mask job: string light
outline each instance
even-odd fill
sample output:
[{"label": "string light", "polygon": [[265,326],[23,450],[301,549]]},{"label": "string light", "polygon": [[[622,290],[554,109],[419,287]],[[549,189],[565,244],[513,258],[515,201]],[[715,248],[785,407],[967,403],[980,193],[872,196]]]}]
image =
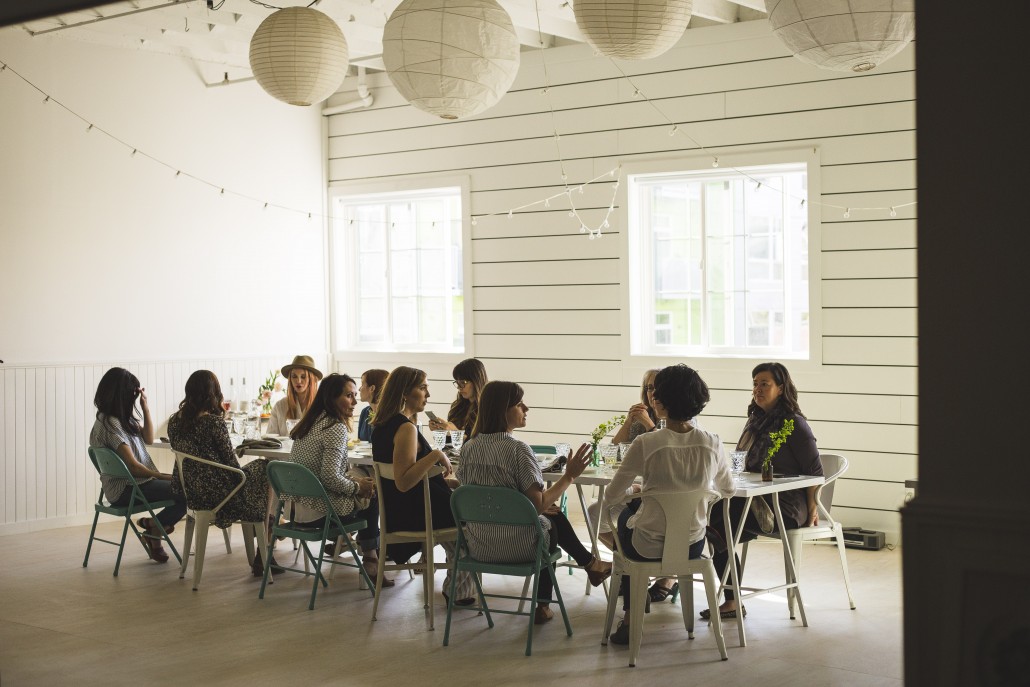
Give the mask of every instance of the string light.
[{"label": "string light", "polygon": [[[175,178],[177,178],[181,175],[181,171],[177,170],[175,174]],[[267,202],[265,205],[266,205],[267,208]]]},{"label": "string light", "polygon": [[668,134],[670,137],[675,136],[678,131],[678,126],[674,125]]},{"label": "string light", "polygon": [[49,103],[50,99],[50,97],[51,96],[47,95],[44,100],[44,104],[47,103]]},{"label": "string light", "polygon": [[472,226],[476,226],[478,222],[477,221],[477,217],[473,216],[471,219],[471,222]]},{"label": "string light", "polygon": [[719,166],[719,160],[718,156],[713,158],[712,167],[714,168],[718,168]]},{"label": "string light", "polygon": [[509,220],[513,219],[513,211],[511,210],[509,210],[508,214],[507,212],[507,217]]},{"label": "string light", "polygon": [[891,207],[890,209],[890,213],[889,213],[891,217],[897,217],[897,213],[895,207]]},{"label": "string light", "polygon": [[93,124],[89,124],[86,131],[89,132],[91,132],[93,128]]},{"label": "string light", "polygon": [[136,155],[137,151],[134,147],[130,155],[132,157],[134,157]]},{"label": "string light", "polygon": [[846,208],[844,213],[843,215],[844,219],[849,219],[850,217],[850,208]]}]

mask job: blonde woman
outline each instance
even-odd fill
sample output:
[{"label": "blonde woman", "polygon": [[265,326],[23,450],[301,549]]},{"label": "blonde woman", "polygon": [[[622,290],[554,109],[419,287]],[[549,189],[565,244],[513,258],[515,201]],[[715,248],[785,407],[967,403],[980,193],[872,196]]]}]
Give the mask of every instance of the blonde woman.
[{"label": "blonde woman", "polygon": [[281,368],[281,374],[288,382],[286,397],[277,402],[271,412],[267,433],[273,435],[285,436],[289,434],[287,420],[299,421],[311,405],[317,392],[318,384],[324,375],[315,367],[312,356],[299,355],[294,358],[292,363]]},{"label": "blonde woman", "polygon": [[[385,521],[387,532],[405,530],[416,531],[425,529],[424,499],[421,481],[436,464],[442,465],[448,477],[454,470],[443,451],[433,449],[416,428],[415,417],[424,410],[430,395],[424,371],[402,366],[390,372],[380,398],[378,410],[373,417],[372,451],[374,462],[393,464],[394,480],[383,481],[381,496],[387,505]],[[429,479],[432,523],[433,528],[450,528],[455,526],[450,506],[451,485],[457,483],[452,477],[450,483],[440,474]],[[470,605],[475,603],[473,583],[470,574],[458,573],[455,604]],[[421,544],[392,544],[387,551],[390,559],[402,564],[420,550]],[[449,558],[454,555],[454,541],[442,544]],[[449,589],[451,575],[449,571],[442,589]]]}]

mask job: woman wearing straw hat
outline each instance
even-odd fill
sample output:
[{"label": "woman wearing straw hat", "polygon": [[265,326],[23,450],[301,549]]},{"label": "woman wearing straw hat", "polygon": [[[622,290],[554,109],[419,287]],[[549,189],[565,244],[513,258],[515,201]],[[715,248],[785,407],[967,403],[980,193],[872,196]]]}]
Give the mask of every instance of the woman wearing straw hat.
[{"label": "woman wearing straw hat", "polygon": [[287,420],[299,421],[312,403],[315,397],[319,382],[324,375],[314,365],[313,357],[305,355],[299,355],[294,358],[292,363],[282,367],[281,373],[288,381],[287,396],[275,404],[271,413],[267,433],[274,435],[288,435]]}]

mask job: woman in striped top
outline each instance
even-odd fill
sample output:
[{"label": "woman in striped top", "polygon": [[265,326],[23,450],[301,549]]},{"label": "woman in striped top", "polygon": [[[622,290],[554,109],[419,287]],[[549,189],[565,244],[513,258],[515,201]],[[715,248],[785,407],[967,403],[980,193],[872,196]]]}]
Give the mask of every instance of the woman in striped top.
[{"label": "woman in striped top", "polygon": [[[514,382],[494,381],[486,385],[480,397],[479,415],[470,440],[462,448],[457,477],[464,484],[507,487],[518,490],[530,499],[540,514],[541,524],[551,551],[560,546],[586,570],[591,584],[596,587],[611,575],[611,563],[595,558],[583,545],[568,520],[554,503],[583,471],[588,461],[589,445],[585,443],[568,462],[565,472],[558,481],[546,488],[539,465],[530,447],[511,435],[514,430],[525,426],[529,408],[523,401],[524,390]],[[535,530],[526,527],[468,524],[465,531],[470,553],[477,559],[488,562],[521,562],[534,560],[537,543]],[[543,624],[554,617],[547,602],[539,602],[535,614],[535,624]],[[552,592],[551,576],[540,576],[539,599],[550,599]]]}]

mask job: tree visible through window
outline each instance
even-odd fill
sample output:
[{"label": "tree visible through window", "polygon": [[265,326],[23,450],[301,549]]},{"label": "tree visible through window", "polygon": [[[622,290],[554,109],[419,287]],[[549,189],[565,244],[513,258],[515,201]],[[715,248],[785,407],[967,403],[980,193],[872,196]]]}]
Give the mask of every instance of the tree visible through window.
[{"label": "tree visible through window", "polygon": [[630,224],[632,353],[642,355],[776,355],[807,358],[809,346],[808,221],[806,164],[790,164],[732,170],[630,175],[628,198]]},{"label": "tree visible through window", "polygon": [[457,188],[441,188],[401,193],[338,197],[334,225],[334,278],[338,341],[357,349],[459,352],[464,350],[464,327],[461,190]]}]

